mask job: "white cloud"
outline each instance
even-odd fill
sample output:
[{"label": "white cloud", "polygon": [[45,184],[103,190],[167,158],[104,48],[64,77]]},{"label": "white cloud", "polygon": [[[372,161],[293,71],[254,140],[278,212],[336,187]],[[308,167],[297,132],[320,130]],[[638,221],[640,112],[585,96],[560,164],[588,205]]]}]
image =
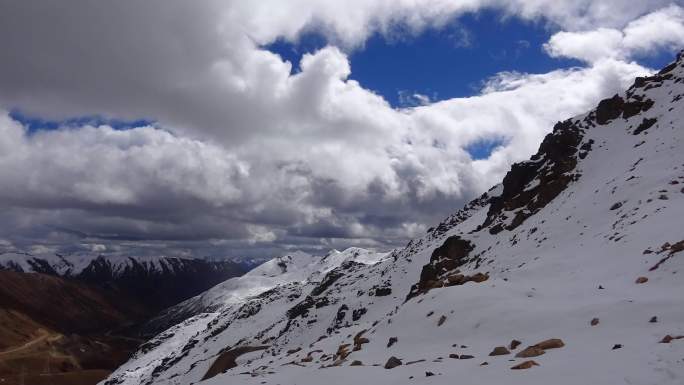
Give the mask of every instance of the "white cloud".
[{"label": "white cloud", "polygon": [[[665,3],[657,1],[632,5],[622,1],[595,2],[398,0],[304,1],[263,1],[145,2],[115,2],[96,5],[83,0],[62,4],[26,1],[9,4],[0,17],[0,44],[12,50],[0,63],[0,129],[0,205],[6,215],[0,230],[15,246],[39,242],[62,247],[77,238],[79,245],[104,245],[108,251],[127,252],[132,247],[150,247],[185,253],[196,247],[202,253],[260,247],[261,252],[300,247],[338,247],[350,242],[381,247],[402,244],[502,177],[511,163],[528,157],[556,121],[582,112],[650,70],[628,62],[623,52],[648,53],[644,40],[665,48],[677,40],[650,28],[657,22],[676,32],[682,9],[672,7],[635,19]],[[548,22],[567,31],[554,35],[547,48],[552,55],[578,57],[590,63],[586,67],[539,74],[501,73],[487,81],[480,95],[433,103],[426,95],[412,94],[419,107],[397,110],[350,77],[352,69],[344,50],[331,46],[303,57],[298,74],[291,75],[291,64],[258,46],[280,37],[294,39],[305,30],[318,27],[343,48],[360,47],[373,32],[392,34],[403,27],[410,33],[439,26],[462,13],[486,6],[502,8],[506,15]],[[96,114],[121,118],[148,118],[159,122],[153,127],[138,127],[121,132],[107,126],[66,128],[30,134],[5,112],[13,106],[49,118]],[[475,142],[506,138],[506,142],[487,159],[473,161],[465,148]]]},{"label": "white cloud", "polygon": [[544,45],[545,50],[552,56],[574,58],[590,63],[609,58],[626,60],[641,55],[651,54],[665,48],[670,50],[680,48],[684,39],[684,9],[676,5],[671,6],[650,13],[628,23],[623,29],[607,28],[600,28],[583,31],[562,31],[553,35],[548,43]]}]

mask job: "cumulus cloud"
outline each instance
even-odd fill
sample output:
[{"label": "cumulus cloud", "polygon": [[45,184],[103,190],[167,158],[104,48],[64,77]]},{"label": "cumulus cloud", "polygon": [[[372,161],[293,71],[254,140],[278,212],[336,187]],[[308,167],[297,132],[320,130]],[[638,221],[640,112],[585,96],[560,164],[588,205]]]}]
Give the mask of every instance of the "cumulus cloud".
[{"label": "cumulus cloud", "polygon": [[[295,248],[314,250],[355,245],[386,248],[403,244],[500,179],[512,162],[527,158],[556,121],[585,111],[602,98],[626,87],[633,78],[651,71],[610,52],[630,47],[631,52],[647,52],[646,40],[665,48],[675,40],[651,30],[652,23],[670,23],[669,32],[681,25],[681,8],[657,1],[635,4],[614,0],[603,2],[395,0],[307,1],[263,1],[144,2],[121,1],[98,4],[80,0],[64,4],[28,1],[4,3],[0,21],[0,43],[9,52],[0,63],[0,208],[5,215],[0,230],[5,248],[44,248],[121,253],[144,252],[204,255],[231,254],[267,254]],[[418,33],[425,28],[439,28],[465,12],[475,12],[482,7],[497,7],[507,16],[547,22],[574,35],[555,35],[546,48],[553,55],[586,59],[588,66],[542,74],[500,73],[485,82],[479,95],[433,103],[426,95],[413,95],[417,107],[394,110],[385,100],[349,78],[352,70],[346,51],[361,48],[370,34]],[[106,125],[65,127],[50,131],[30,132],[7,113],[13,108],[50,119],[95,114],[123,119],[147,118],[155,124],[120,131]],[[332,45],[303,56],[298,70],[261,46],[280,38],[295,40],[311,28],[325,34]],[[487,159],[473,160],[466,149],[474,143],[494,140],[504,142]],[[589,50],[588,33],[604,39],[610,50]]]},{"label": "cumulus cloud", "polygon": [[684,39],[684,9],[676,5],[670,6],[650,13],[628,23],[623,29],[607,28],[602,27],[593,30],[579,31],[562,31],[553,35],[548,43],[544,45],[545,50],[552,56],[574,58],[592,63],[606,58],[619,59],[628,59],[653,53],[664,48],[669,49],[679,49]]}]

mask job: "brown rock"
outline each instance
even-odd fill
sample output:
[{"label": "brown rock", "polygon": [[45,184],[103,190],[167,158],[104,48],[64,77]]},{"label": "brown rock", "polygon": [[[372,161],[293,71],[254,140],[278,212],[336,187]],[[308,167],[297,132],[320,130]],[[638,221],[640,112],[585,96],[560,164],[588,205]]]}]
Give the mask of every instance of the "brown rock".
[{"label": "brown rock", "polygon": [[289,355],[299,352],[301,349],[301,347],[296,348],[292,349],[291,349],[286,352],[287,355]]},{"label": "brown rock", "polygon": [[521,341],[517,340],[513,339],[509,345],[509,347],[511,350],[515,350],[521,343]]},{"label": "brown rock", "polygon": [[512,367],[511,368],[511,369],[516,370],[528,369],[533,367],[534,366],[539,366],[539,364],[532,360],[528,360],[521,363]]},{"label": "brown rock", "polygon": [[474,282],[479,283],[486,281],[490,278],[489,277],[487,274],[480,273],[476,273],[476,274],[470,277],[469,279]]},{"label": "brown rock", "polygon": [[525,358],[536,357],[545,354],[544,350],[538,347],[534,346],[530,346],[516,354],[516,357],[521,358]]},{"label": "brown rock", "polygon": [[599,324],[599,318],[593,318],[590,322],[590,324],[591,326],[595,326]]},{"label": "brown rock", "polygon": [[680,339],[684,339],[684,335],[676,336],[674,337],[670,335],[666,335],[660,342],[661,343],[669,343],[673,341],[674,340]]},{"label": "brown rock", "polygon": [[543,341],[534,345],[534,346],[544,350],[551,349],[560,348],[566,345],[564,343],[561,339],[549,339],[544,341]]},{"label": "brown rock", "polygon": [[399,359],[393,356],[391,357],[390,357],[384,366],[385,369],[391,369],[396,367],[402,365],[402,361]]},{"label": "brown rock", "polygon": [[639,277],[638,277],[635,282],[637,284],[642,284],[647,282],[648,280],[648,278],[643,276]]},{"label": "brown rock", "polygon": [[313,360],[313,356],[310,355],[306,357],[301,359],[301,362],[312,362]]},{"label": "brown rock", "polygon": [[499,347],[495,347],[491,353],[490,352],[489,356],[495,356],[506,355],[510,354],[510,352],[506,347],[502,346],[497,346]]}]

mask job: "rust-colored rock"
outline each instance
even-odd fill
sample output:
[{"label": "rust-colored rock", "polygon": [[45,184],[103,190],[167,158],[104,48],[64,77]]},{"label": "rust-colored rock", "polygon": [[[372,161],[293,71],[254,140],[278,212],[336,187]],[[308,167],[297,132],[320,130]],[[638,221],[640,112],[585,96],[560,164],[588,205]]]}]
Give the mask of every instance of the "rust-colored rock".
[{"label": "rust-colored rock", "polygon": [[661,343],[669,343],[673,341],[674,340],[680,339],[684,339],[684,335],[676,336],[674,337],[670,335],[666,335],[660,342]]},{"label": "rust-colored rock", "polygon": [[538,347],[534,346],[530,346],[516,354],[516,357],[521,358],[525,358],[536,357],[545,354],[544,350]]},{"label": "rust-colored rock", "polygon": [[648,280],[648,278],[643,276],[641,276],[637,278],[635,282],[637,284],[642,284],[647,282]]},{"label": "rust-colored rock", "polygon": [[534,345],[536,347],[544,350],[551,349],[560,348],[565,346],[564,342],[560,339],[555,338],[557,339],[549,339],[541,342]]},{"label": "rust-colored rock", "polygon": [[534,366],[540,366],[539,364],[532,360],[528,360],[521,363],[512,367],[511,368],[511,369],[516,370],[528,369],[533,367]]},{"label": "rust-colored rock", "polygon": [[488,355],[491,356],[495,356],[506,355],[510,354],[510,351],[504,346],[498,346],[493,349],[493,351]]}]

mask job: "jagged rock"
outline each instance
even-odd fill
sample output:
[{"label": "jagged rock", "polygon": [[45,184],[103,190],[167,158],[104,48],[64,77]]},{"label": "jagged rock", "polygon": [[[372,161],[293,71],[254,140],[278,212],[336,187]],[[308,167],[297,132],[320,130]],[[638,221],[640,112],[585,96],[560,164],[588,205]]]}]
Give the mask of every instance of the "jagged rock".
[{"label": "jagged rock", "polygon": [[427,371],[425,373],[426,377],[434,376],[434,373]]},{"label": "jagged rock", "polygon": [[488,355],[490,356],[494,356],[505,355],[510,354],[510,352],[506,347],[502,346],[498,346],[493,349],[493,351]]},{"label": "jagged rock", "polygon": [[647,282],[648,280],[648,278],[643,276],[641,276],[637,278],[635,282],[637,284],[642,284]]},{"label": "jagged rock", "polygon": [[590,325],[593,326],[597,326],[599,323],[599,318],[594,318],[590,321]]},{"label": "jagged rock", "polygon": [[399,359],[393,356],[391,357],[390,357],[384,366],[385,369],[391,369],[396,367],[402,365],[402,361]]},{"label": "jagged rock", "polygon": [[390,337],[388,342],[387,344],[387,348],[391,347],[393,345],[397,342],[398,342],[398,338],[396,337]]},{"label": "jagged rock", "polygon": [[511,369],[516,370],[528,369],[533,367],[534,366],[540,366],[539,364],[532,360],[528,360],[521,363],[512,367],[511,368]]},{"label": "jagged rock", "polygon": [[658,321],[658,320],[657,316],[653,316],[649,321],[651,323],[657,323]]},{"label": "jagged rock", "polygon": [[521,343],[521,341],[517,340],[513,339],[509,345],[510,350],[515,350]]}]

